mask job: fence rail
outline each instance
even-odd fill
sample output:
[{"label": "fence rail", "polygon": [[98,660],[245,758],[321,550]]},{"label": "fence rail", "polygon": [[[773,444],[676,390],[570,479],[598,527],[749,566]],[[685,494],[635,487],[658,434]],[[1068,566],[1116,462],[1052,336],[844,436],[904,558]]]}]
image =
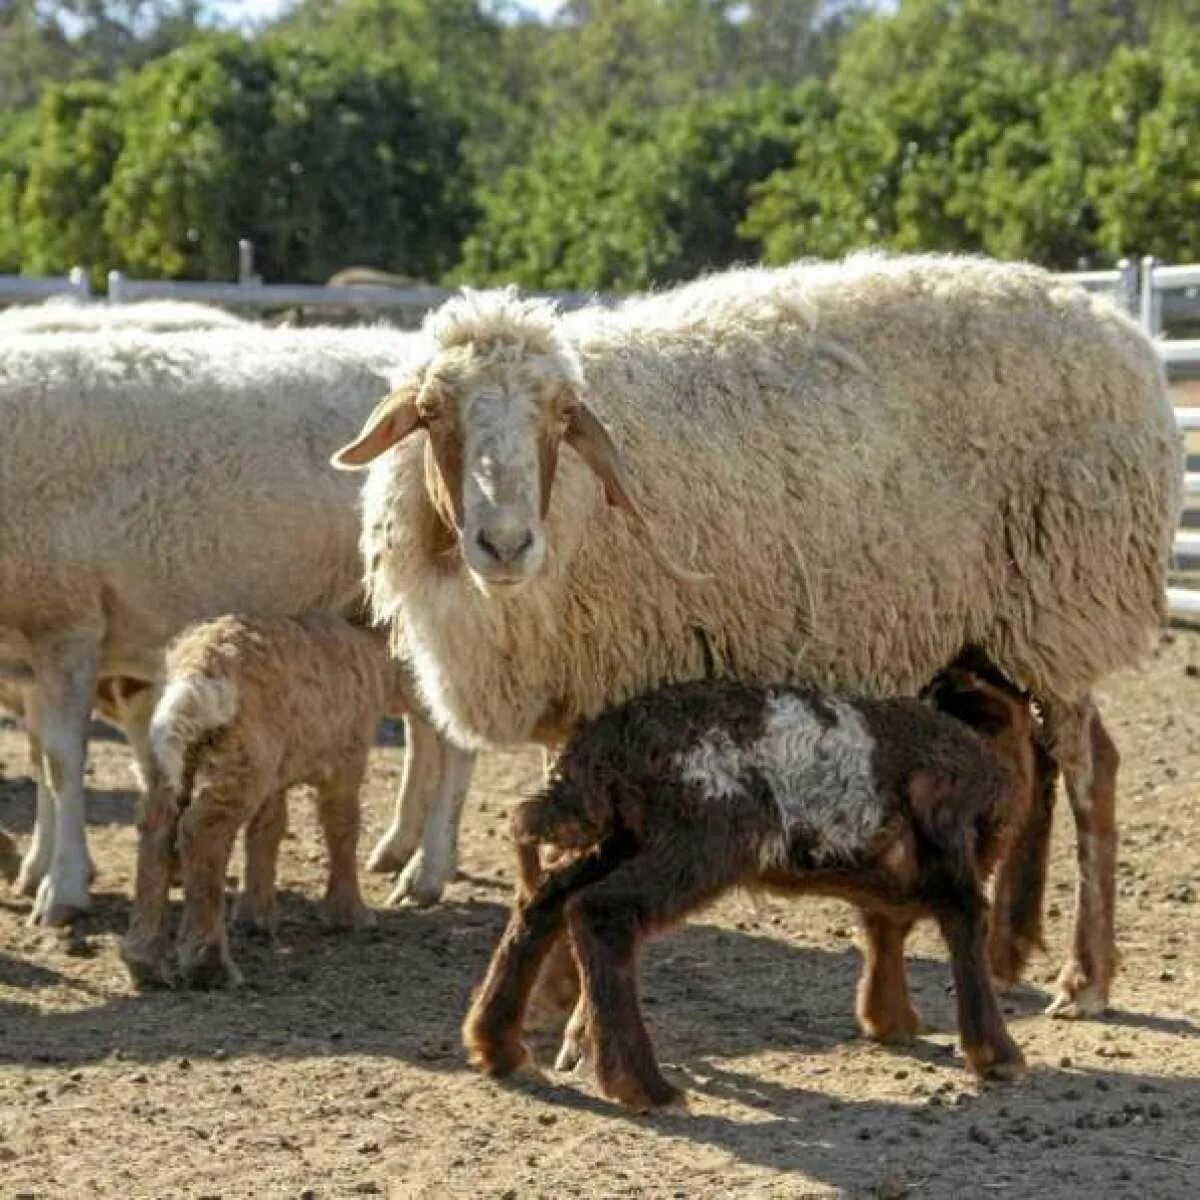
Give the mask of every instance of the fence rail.
[{"label": "fence rail", "polygon": [[[370,310],[418,315],[446,301],[453,291],[433,286],[341,286],[265,283],[254,272],[253,245],[243,238],[238,247],[238,280],[227,282],[196,282],[131,279],[115,269],[107,275],[107,302],[115,304],[152,299],[183,300],[239,308],[267,310],[289,308]],[[1166,266],[1147,256],[1139,261],[1124,259],[1113,269],[1065,273],[1060,277],[1090,290],[1110,295],[1155,338],[1171,381],[1200,380],[1200,340],[1161,340],[1164,327],[1200,326],[1200,265]],[[84,303],[92,300],[86,271],[78,266],[65,276],[50,279],[0,275],[0,303],[28,303],[59,296],[71,296]],[[1174,541],[1174,566],[1179,572],[1200,572],[1200,503],[1191,506]],[[1200,618],[1200,587],[1169,587],[1167,600],[1173,614]],[[568,309],[591,303],[614,304],[618,297],[576,292],[543,292]],[[1200,496],[1200,455],[1190,455],[1184,489],[1188,504]],[[1200,433],[1200,407],[1176,407],[1177,419],[1185,435]]]}]

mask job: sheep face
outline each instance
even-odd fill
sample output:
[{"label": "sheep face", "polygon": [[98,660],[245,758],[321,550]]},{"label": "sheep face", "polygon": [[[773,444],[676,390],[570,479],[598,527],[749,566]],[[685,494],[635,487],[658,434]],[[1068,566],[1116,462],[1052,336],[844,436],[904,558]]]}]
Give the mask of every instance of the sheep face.
[{"label": "sheep face", "polygon": [[560,371],[555,360],[537,355],[476,352],[467,347],[444,352],[376,407],[357,439],[334,456],[334,466],[353,469],[365,465],[418,429],[428,432],[425,457],[426,485],[430,500],[445,525],[457,534],[465,564],[486,595],[508,595],[540,573],[546,561],[545,519],[549,508],[561,445],[565,440],[601,480],[608,503],[623,506],[640,517],[631,500],[616,448],[599,420],[582,399],[577,381]]}]

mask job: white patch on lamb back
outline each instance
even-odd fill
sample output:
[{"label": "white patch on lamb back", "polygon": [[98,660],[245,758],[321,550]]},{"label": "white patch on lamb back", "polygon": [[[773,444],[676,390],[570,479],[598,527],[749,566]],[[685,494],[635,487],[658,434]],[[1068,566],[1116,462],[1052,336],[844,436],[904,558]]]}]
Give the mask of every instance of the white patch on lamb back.
[{"label": "white patch on lamb back", "polygon": [[178,790],[182,785],[184,761],[188,748],[214,729],[222,728],[232,722],[237,712],[238,693],[236,685],[229,679],[214,679],[201,676],[189,676],[170,681],[164,689],[151,720],[149,734],[151,754],[172,789]]},{"label": "white patch on lamb back", "polygon": [[676,759],[681,778],[715,802],[728,802],[744,794],[748,773],[755,770],[767,783],[780,816],[780,838],[761,849],[763,868],[786,866],[791,844],[801,840],[818,864],[851,860],[880,830],[884,811],[876,788],[873,771],[874,741],[856,708],[840,700],[825,702],[834,719],[831,724],[797,695],[783,692],[767,701],[764,736],[748,746],[739,746],[720,727],[712,730]]},{"label": "white patch on lamb back", "polygon": [[857,708],[841,700],[826,701],[835,721],[827,727],[801,698],[786,692],[770,699],[765,735],[758,745],[764,763],[759,767],[770,784],[787,837],[805,840],[817,862],[844,861],[854,856],[879,832],[884,811],[875,784],[873,765],[875,743]]}]

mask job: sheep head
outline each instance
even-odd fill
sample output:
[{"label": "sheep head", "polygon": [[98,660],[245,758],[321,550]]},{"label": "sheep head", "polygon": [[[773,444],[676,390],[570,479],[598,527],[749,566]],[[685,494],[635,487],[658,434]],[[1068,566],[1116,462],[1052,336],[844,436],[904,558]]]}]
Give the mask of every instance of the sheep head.
[{"label": "sheep head", "polygon": [[440,348],[431,360],[375,408],[357,438],[334,455],[333,465],[346,469],[362,468],[420,428],[426,431],[425,471],[428,496],[445,525],[457,535],[465,563],[487,594],[509,593],[536,576],[546,563],[546,524],[562,442],[571,447],[602,483],[608,503],[626,510],[642,537],[650,538],[646,521],[634,498],[615,443],[585,400],[582,376],[575,355],[558,336],[553,308],[539,302],[521,301],[509,290],[491,294],[468,293],[444,307],[429,326]]}]

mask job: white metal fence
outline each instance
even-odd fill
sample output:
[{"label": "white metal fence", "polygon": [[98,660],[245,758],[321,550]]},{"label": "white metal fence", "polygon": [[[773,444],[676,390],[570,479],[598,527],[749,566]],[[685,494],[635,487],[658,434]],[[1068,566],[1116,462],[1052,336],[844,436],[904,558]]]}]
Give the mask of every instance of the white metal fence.
[{"label": "white metal fence", "polygon": [[[176,299],[239,308],[274,310],[290,308],[367,310],[405,314],[414,319],[447,299],[453,292],[433,286],[331,286],[263,283],[254,271],[252,244],[240,241],[238,280],[229,282],[195,282],[130,279],[115,269],[107,277],[107,303],[121,303],[149,299]],[[1088,289],[1111,295],[1158,340],[1165,329],[1194,326],[1200,333],[1200,265],[1165,266],[1148,256],[1139,263],[1123,259],[1115,269],[1069,273],[1062,276]],[[1200,571],[1200,407],[1176,407],[1179,425],[1199,449],[1189,452],[1184,522],[1175,539],[1175,566],[1182,575]],[[72,296],[84,303],[92,299],[86,271],[76,266],[66,277],[38,278],[0,275],[0,303],[29,303],[57,296]],[[1200,339],[1158,341],[1170,380],[1200,380]],[[1169,608],[1176,615],[1200,618],[1200,584],[1168,589]],[[574,292],[547,293],[566,307],[615,302],[615,297]]]}]

